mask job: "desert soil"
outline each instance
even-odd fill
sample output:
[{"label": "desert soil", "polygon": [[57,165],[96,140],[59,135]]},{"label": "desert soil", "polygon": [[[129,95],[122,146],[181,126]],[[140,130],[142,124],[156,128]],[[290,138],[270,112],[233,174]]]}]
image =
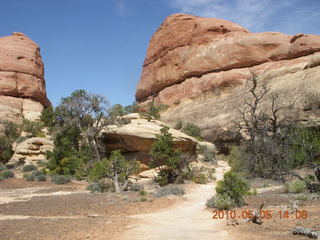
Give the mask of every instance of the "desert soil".
[{"label": "desert soil", "polygon": [[[299,196],[307,196],[308,200],[296,200],[298,195],[282,193],[281,185],[274,182],[269,182],[259,179],[250,183],[258,189],[258,195],[245,198],[247,205],[236,209],[238,217],[243,211],[256,210],[263,202],[265,205],[264,210],[272,210],[272,219],[264,219],[262,226],[251,223],[243,222],[235,226],[227,225],[231,219],[212,219],[213,215],[211,211],[205,209],[205,201],[214,194],[215,182],[206,185],[188,184],[183,185],[187,193],[184,197],[154,198],[152,194],[147,194],[147,201],[141,201],[141,196],[136,192],[92,194],[85,190],[88,183],[82,182],[72,182],[65,185],[54,185],[50,182],[27,182],[21,178],[6,179],[0,182],[0,239],[35,240],[71,239],[120,240],[151,239],[149,240],[166,239],[174,240],[183,239],[199,239],[203,240],[210,239],[264,240],[271,239],[275,240],[308,239],[302,236],[294,236],[289,232],[297,225],[320,231],[320,203],[318,194],[300,194]],[[225,162],[219,160],[219,165],[216,169],[216,179],[221,179],[224,172],[229,169]],[[294,217],[293,207],[307,211],[308,215],[305,219],[298,219]],[[290,210],[290,219],[279,219],[279,210]]]}]

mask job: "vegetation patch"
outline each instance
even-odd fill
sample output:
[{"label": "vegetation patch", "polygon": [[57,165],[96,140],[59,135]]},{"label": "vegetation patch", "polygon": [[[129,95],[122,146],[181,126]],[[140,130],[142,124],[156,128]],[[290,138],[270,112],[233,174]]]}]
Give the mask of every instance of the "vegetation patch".
[{"label": "vegetation patch", "polygon": [[71,177],[70,176],[62,175],[54,175],[51,177],[51,181],[55,184],[62,185],[60,184],[65,184],[71,181]]},{"label": "vegetation patch", "polygon": [[36,170],[37,170],[37,166],[32,164],[28,165],[23,166],[22,170],[20,171],[25,172],[30,172]]},{"label": "vegetation patch", "polygon": [[182,187],[178,186],[171,185],[167,186],[161,187],[155,191],[155,197],[158,198],[167,196],[171,195],[182,196],[185,194],[185,190]]}]

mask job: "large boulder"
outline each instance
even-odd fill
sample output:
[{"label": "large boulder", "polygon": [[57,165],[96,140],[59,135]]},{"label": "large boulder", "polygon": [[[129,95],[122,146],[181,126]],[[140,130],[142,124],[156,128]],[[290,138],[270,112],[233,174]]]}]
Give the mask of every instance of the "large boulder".
[{"label": "large boulder", "polygon": [[[227,135],[229,123],[237,117],[237,110],[249,96],[247,82],[253,73],[257,75],[261,86],[262,81],[271,89],[270,93],[279,93],[279,104],[285,104],[296,102],[294,109],[295,115],[302,121],[309,120],[320,121],[318,109],[306,110],[308,105],[313,104],[320,92],[320,36],[304,34],[299,34],[292,36],[276,32],[262,33],[251,33],[246,29],[231,22],[212,18],[204,18],[183,14],[174,14],[165,20],[151,39],[136,93],[136,100],[142,105],[146,104],[156,95],[155,100],[169,106],[168,110],[162,114],[162,121],[172,125],[179,120],[189,121],[199,125],[203,132],[205,139],[216,143],[219,148],[219,143],[232,141],[231,137]],[[268,100],[261,105],[268,106]]]},{"label": "large boulder", "polygon": [[26,140],[18,144],[14,149],[14,153],[11,159],[10,158],[9,164],[16,165],[14,166],[22,165],[26,165],[31,164],[36,165],[41,161],[45,162],[47,161],[46,156],[46,151],[52,151],[54,146],[52,141],[48,139],[39,137],[34,137],[32,138],[26,139]]},{"label": "large boulder", "polygon": [[[105,146],[107,152],[111,152],[113,150],[120,149],[123,153],[129,157],[135,158],[141,162],[146,164],[150,161],[150,157],[149,152],[152,146],[156,139],[156,135],[160,134],[160,129],[167,124],[157,120],[153,120],[149,121],[140,117],[139,114],[131,114],[123,118],[130,122],[121,126],[115,125],[109,126],[102,131],[102,136]],[[194,155],[196,154],[196,148],[198,140],[183,133],[177,130],[170,128],[169,133],[171,133],[173,137],[174,148],[178,148],[182,150],[182,152],[187,153]]]},{"label": "large boulder", "polygon": [[41,113],[44,108],[49,106],[50,102],[46,95],[46,87],[44,77],[44,66],[40,54],[40,50],[37,44],[25,35],[21,33],[13,33],[13,35],[0,38],[0,120],[8,120],[16,122],[20,122],[24,118],[31,120],[39,118]]}]

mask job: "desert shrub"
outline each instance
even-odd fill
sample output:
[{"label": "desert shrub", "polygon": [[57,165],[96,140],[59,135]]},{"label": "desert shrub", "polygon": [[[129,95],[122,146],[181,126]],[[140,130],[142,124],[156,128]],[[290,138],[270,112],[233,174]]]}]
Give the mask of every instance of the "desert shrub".
[{"label": "desert shrub", "polygon": [[35,176],[43,175],[43,172],[39,170],[35,170],[34,172],[33,170],[31,174]]},{"label": "desert shrub", "polygon": [[185,180],[191,180],[194,174],[194,172],[192,171],[186,171],[178,175],[175,179],[174,183],[180,184],[184,183]]},{"label": "desert shrub", "polygon": [[0,173],[0,181],[4,180],[5,179]]},{"label": "desert shrub", "polygon": [[315,182],[316,180],[316,179],[315,175],[311,174],[309,174],[304,178],[308,181],[311,182]]},{"label": "desert shrub", "polygon": [[160,112],[163,111],[168,108],[168,106],[164,104],[159,104],[155,103],[155,99],[153,98],[152,97],[152,101],[148,103],[146,107],[148,109],[144,112],[139,112],[139,115],[144,118],[145,118],[149,121],[151,121],[152,118],[156,119],[160,119]]},{"label": "desert shrub", "polygon": [[255,188],[251,190],[248,192],[248,195],[253,195],[254,196],[258,194],[257,190]]},{"label": "desert shrub", "polygon": [[182,129],[183,125],[183,124],[182,120],[178,120],[175,125],[174,128],[174,129],[178,130]]},{"label": "desert shrub", "polygon": [[62,175],[53,175],[51,179],[51,181],[55,184],[65,184],[71,181],[71,177],[70,176]]},{"label": "desert shrub", "polygon": [[53,107],[51,107],[51,106],[43,110],[41,116],[40,120],[43,122],[44,126],[49,127],[49,128],[54,126],[55,115]]},{"label": "desert shrub", "polygon": [[30,172],[36,170],[37,170],[37,166],[32,164],[27,165],[23,166],[22,170],[20,171],[25,172]]},{"label": "desert shrub", "polygon": [[209,208],[216,208],[220,210],[229,210],[236,206],[235,202],[234,202],[229,195],[225,194],[217,194],[217,195],[207,200],[206,205]]},{"label": "desert shrub", "polygon": [[43,132],[39,132],[36,136],[36,137],[45,138],[46,136]]},{"label": "desert shrub", "polygon": [[28,139],[29,138],[25,136],[21,136],[16,139],[16,143],[18,143],[18,144]]},{"label": "desert shrub", "polygon": [[247,195],[250,189],[248,183],[243,179],[236,174],[230,171],[224,174],[224,179],[219,181],[218,181],[216,189],[217,195],[225,195],[229,196],[231,200],[235,203],[236,206],[242,206],[244,203],[244,196]]},{"label": "desert shrub", "polygon": [[7,169],[13,169],[15,166],[12,164],[8,164],[8,163],[5,165]]},{"label": "desert shrub", "polygon": [[205,174],[201,173],[195,173],[192,178],[192,181],[195,183],[201,184],[205,184],[209,181],[208,180]]},{"label": "desert shrub", "polygon": [[134,102],[130,105],[128,105],[124,107],[124,110],[126,114],[135,113],[139,112],[139,107],[137,103],[135,102]]},{"label": "desert shrub", "polygon": [[139,200],[140,202],[144,202],[149,200],[145,197],[140,197]]},{"label": "desert shrub", "polygon": [[14,173],[12,171],[8,170],[4,171],[1,173],[1,175],[4,179],[5,177],[5,179],[14,177]]},{"label": "desert shrub", "polygon": [[242,148],[239,146],[232,146],[228,156],[227,157],[228,164],[229,164],[232,170],[232,171],[236,172],[241,175],[249,175],[249,174],[245,169],[243,166],[243,165],[245,161],[244,157],[242,154]]},{"label": "desert shrub", "polygon": [[27,174],[23,176],[25,177],[27,181],[34,181],[35,179],[35,175],[30,174]]},{"label": "desert shrub", "polygon": [[147,192],[143,190],[140,190],[139,193],[139,195],[144,196],[148,195],[147,194]]},{"label": "desert shrub", "polygon": [[135,183],[133,185],[132,183],[129,187],[129,190],[132,191],[140,191],[144,190],[144,188],[143,184]]},{"label": "desert shrub", "polygon": [[93,167],[89,174],[89,179],[93,181],[99,180],[103,178],[107,178],[111,179],[114,185],[116,192],[120,192],[128,188],[129,180],[129,176],[137,172],[139,165],[137,161],[132,160],[128,160],[121,154],[120,150],[113,150],[109,158],[103,158],[101,162],[97,162]]},{"label": "desert shrub", "polygon": [[88,176],[90,181],[94,182],[98,182],[101,179],[106,177],[106,167],[103,163],[102,161],[94,164],[90,171]]},{"label": "desert shrub", "polygon": [[206,207],[209,208],[215,208],[215,196],[212,197],[208,199],[207,199],[206,203]]},{"label": "desert shrub", "polygon": [[66,175],[71,175],[75,177],[79,180],[83,179],[86,175],[86,162],[88,157],[87,157],[85,151],[84,154],[81,156],[80,152],[75,155],[68,157],[63,158],[61,161],[61,166],[63,169],[63,174]]},{"label": "desert shrub", "polygon": [[0,162],[4,163],[8,162],[11,158],[13,154],[12,147],[12,142],[10,142],[7,136],[0,136]]},{"label": "desert shrub", "polygon": [[295,193],[295,194],[304,192],[306,190],[306,186],[304,182],[300,180],[295,180],[295,181],[288,183],[284,184],[284,192],[287,193]]},{"label": "desert shrub", "polygon": [[187,123],[184,127],[183,125],[182,131],[188,135],[196,138],[201,141],[202,141],[201,131],[199,127],[196,125],[192,123]]},{"label": "desert shrub", "polygon": [[156,190],[154,195],[158,198],[167,196],[172,195],[181,196],[185,194],[185,190],[182,187],[170,185],[168,186],[160,187],[160,188]]},{"label": "desert shrub", "polygon": [[152,147],[150,151],[152,158],[150,165],[153,168],[158,168],[159,172],[155,182],[159,183],[162,186],[174,182],[178,175],[182,174],[186,169],[190,169],[189,167],[189,163],[192,159],[192,157],[186,154],[182,154],[180,149],[174,149],[173,142],[173,137],[171,133],[169,133],[169,127],[165,126],[159,130],[162,132],[156,136],[157,138]]},{"label": "desert shrub", "polygon": [[113,189],[112,185],[108,184],[106,181],[102,180],[99,181],[91,184],[86,188],[89,190],[93,193],[96,192],[98,192],[103,193],[101,192],[106,192]]},{"label": "desert shrub", "polygon": [[5,164],[1,163],[0,164],[0,171],[3,171],[7,169]]},{"label": "desert shrub", "polygon": [[29,134],[28,136],[31,137],[36,137],[37,135],[41,133],[41,131],[44,126],[42,122],[38,121],[32,121],[25,119],[24,119],[21,125],[21,129]]},{"label": "desert shrub", "polygon": [[160,186],[164,186],[175,182],[178,176],[178,175],[173,169],[169,168],[164,168],[166,169],[162,169],[158,172],[158,176],[156,177],[155,178],[156,184],[157,182]]},{"label": "desert shrub", "polygon": [[292,129],[290,138],[291,140],[290,152],[293,158],[293,162],[291,163],[291,167],[293,168],[301,166],[315,162],[320,155],[320,138],[319,129],[313,129],[298,125],[293,128]]},{"label": "desert shrub", "polygon": [[204,157],[203,161],[206,162],[215,162],[215,152],[211,151],[210,151],[208,147],[204,145],[200,145],[197,150],[197,153],[203,155]]},{"label": "desert shrub", "polygon": [[36,180],[39,181],[46,181],[47,180],[47,176],[43,174],[36,176]]},{"label": "desert shrub", "polygon": [[308,199],[309,198],[305,195],[299,195],[295,197],[295,200],[303,201],[307,201]]}]

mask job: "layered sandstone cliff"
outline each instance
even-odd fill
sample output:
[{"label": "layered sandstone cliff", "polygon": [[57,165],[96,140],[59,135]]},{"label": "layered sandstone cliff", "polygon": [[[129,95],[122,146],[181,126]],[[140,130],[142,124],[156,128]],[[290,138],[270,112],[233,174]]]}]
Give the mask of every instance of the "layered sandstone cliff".
[{"label": "layered sandstone cliff", "polygon": [[44,77],[44,66],[40,54],[40,50],[37,44],[33,42],[30,38],[21,33],[13,33],[13,35],[0,38],[0,121],[7,120],[19,122],[24,118],[33,120],[38,119],[44,107],[51,105],[46,95],[46,89]]},{"label": "layered sandstone cliff", "polygon": [[[319,121],[320,71],[320,36],[314,35],[300,34],[292,36],[276,32],[262,33],[251,33],[246,29],[231,22],[218,19],[197,17],[183,14],[175,14],[166,19],[151,39],[144,64],[141,78],[136,90],[136,100],[141,104],[148,102],[152,96],[156,96],[156,100],[171,106],[162,116],[162,120],[173,124],[180,119],[198,124],[202,128],[205,139],[217,142],[223,140],[228,141],[228,137],[224,133],[228,129],[228,125],[236,116],[236,110],[248,96],[246,83],[252,72],[271,89],[271,93],[280,93],[280,104],[295,102],[295,115],[302,120],[310,120]],[[266,97],[264,106],[269,104]],[[310,104],[315,107],[309,108]]]}]

